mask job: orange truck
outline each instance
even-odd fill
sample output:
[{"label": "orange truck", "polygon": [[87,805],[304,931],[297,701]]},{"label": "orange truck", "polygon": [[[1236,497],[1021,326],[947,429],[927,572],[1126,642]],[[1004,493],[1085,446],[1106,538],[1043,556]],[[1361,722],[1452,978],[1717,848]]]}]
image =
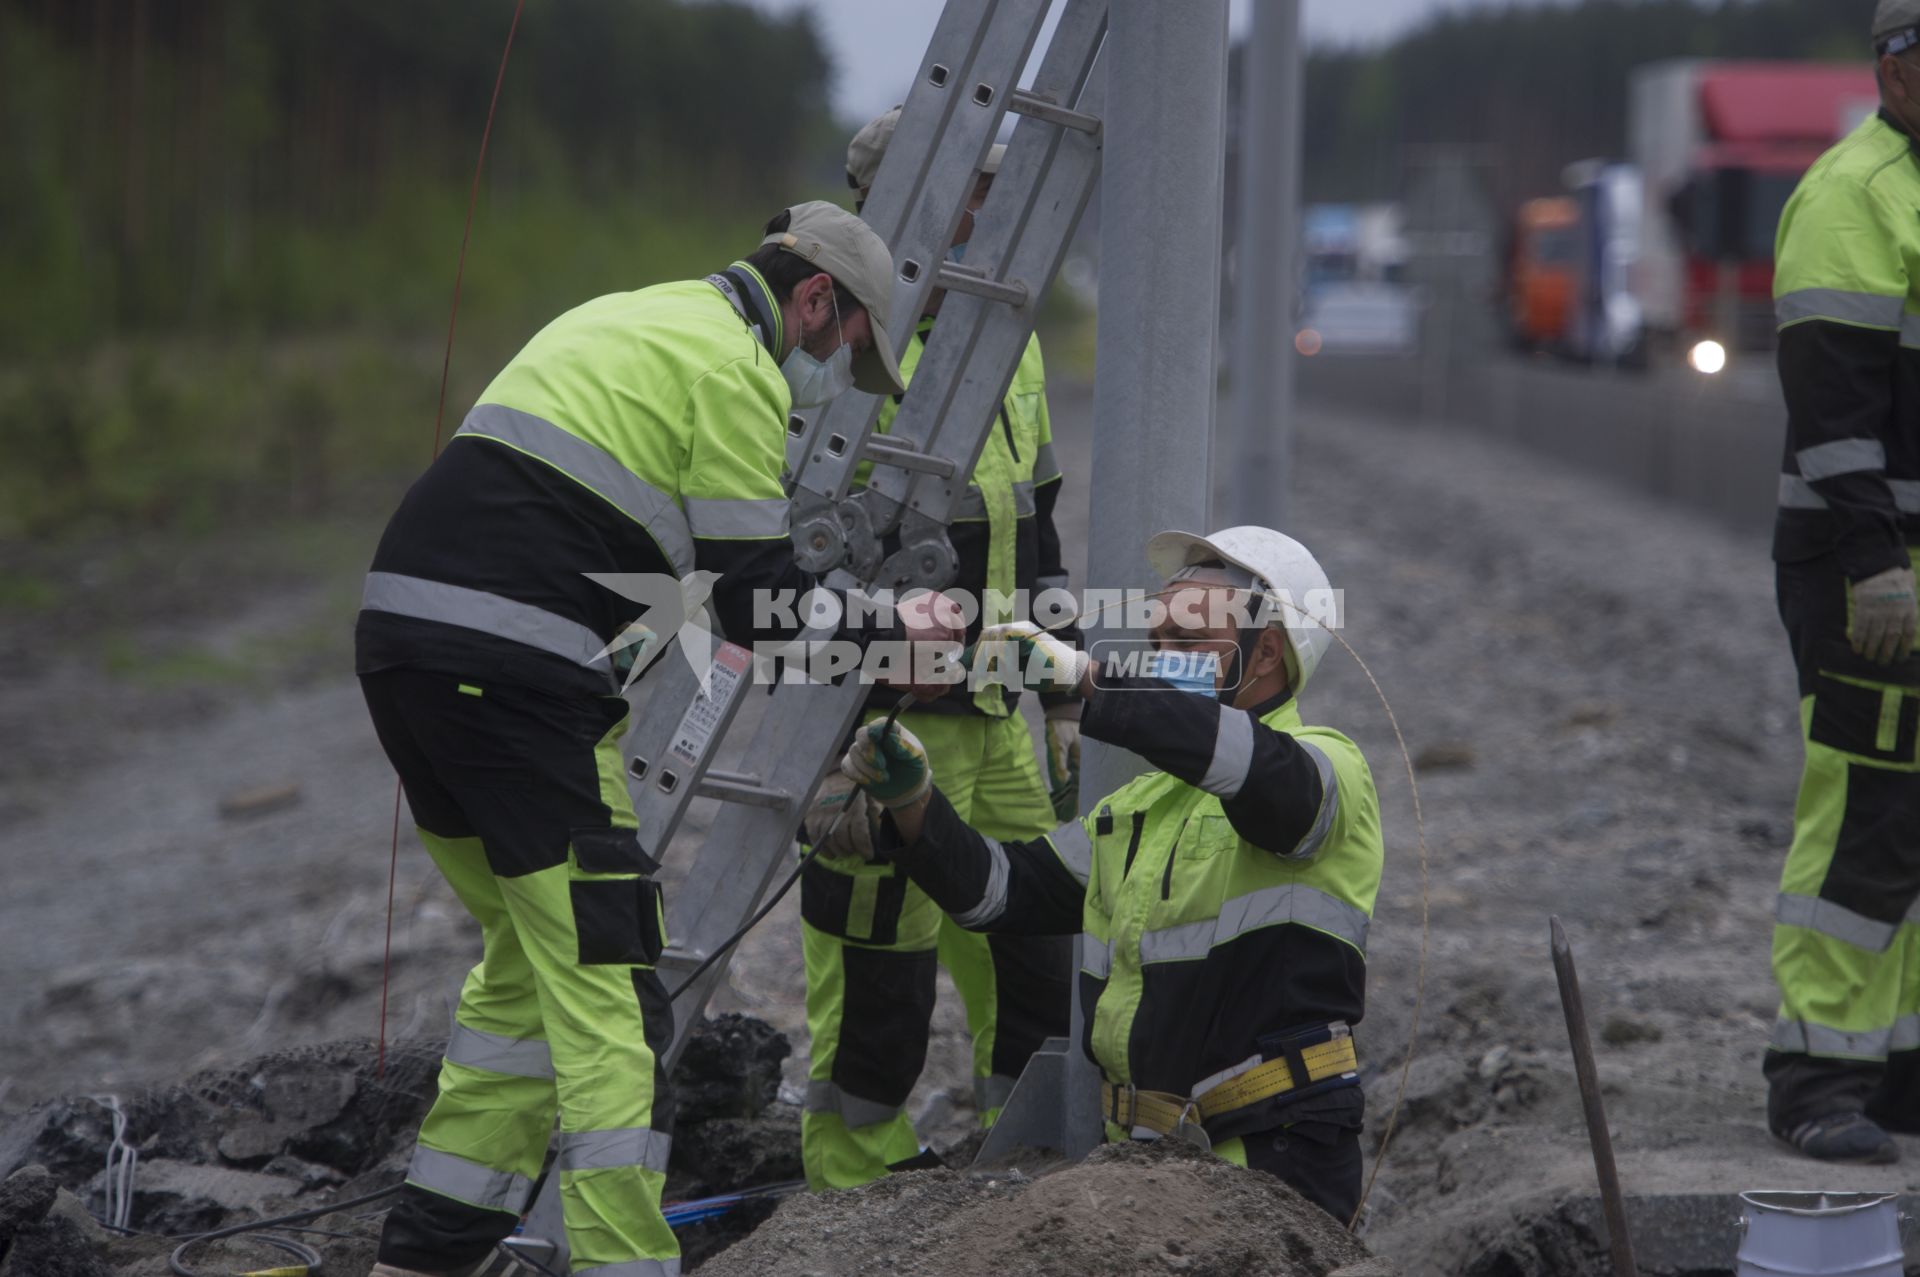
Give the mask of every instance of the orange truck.
[{"label": "orange truck", "polygon": [[1509,271],[1508,312],[1510,331],[1516,346],[1533,351],[1562,347],[1568,336],[1577,286],[1579,229],[1578,204],[1571,198],[1551,197],[1529,200],[1521,205],[1516,219],[1513,253]]}]

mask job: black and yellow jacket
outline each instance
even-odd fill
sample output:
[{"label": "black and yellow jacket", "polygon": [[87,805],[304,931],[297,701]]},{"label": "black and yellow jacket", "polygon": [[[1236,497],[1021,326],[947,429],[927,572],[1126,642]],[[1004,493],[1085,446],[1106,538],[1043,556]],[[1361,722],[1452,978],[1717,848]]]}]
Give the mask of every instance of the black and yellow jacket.
[{"label": "black and yellow jacket", "polygon": [[1778,368],[1789,415],[1774,544],[1775,560],[1795,563],[1831,554],[1848,579],[1857,581],[1909,562],[1907,546],[1920,544],[1920,159],[1913,140],[1885,112],[1866,121],[1818,160],[1800,183],[1782,215],[1776,247],[1775,305],[1779,330]]},{"label": "black and yellow jacket", "polygon": [[[1303,1027],[1360,1021],[1365,1005],[1365,945],[1384,860],[1377,794],[1359,747],[1338,731],[1303,725],[1296,702],[1285,695],[1247,711],[1145,679],[1119,681],[1087,705],[1084,735],[1140,753],[1155,767],[1045,839],[1000,843],[975,833],[936,792],[920,840],[894,854],[915,881],[962,926],[977,930],[1044,934],[1083,931],[1082,998],[1089,1011],[1083,1047],[1112,1084],[1194,1097]],[[1284,1097],[1228,1115],[1216,1140],[1282,1123]]]}]

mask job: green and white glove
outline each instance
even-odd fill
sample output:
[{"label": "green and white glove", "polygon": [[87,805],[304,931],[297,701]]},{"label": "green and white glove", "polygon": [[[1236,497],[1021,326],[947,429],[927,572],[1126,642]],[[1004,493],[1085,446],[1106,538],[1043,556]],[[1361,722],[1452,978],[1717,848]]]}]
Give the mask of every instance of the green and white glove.
[{"label": "green and white glove", "polygon": [[1910,567],[1900,566],[1882,572],[1851,585],[1851,613],[1848,636],[1853,651],[1879,664],[1887,664],[1907,656],[1913,647],[1917,621],[1915,575]]},{"label": "green and white glove", "polygon": [[1056,705],[1048,709],[1045,721],[1045,735],[1050,796],[1056,819],[1066,823],[1077,815],[1081,761],[1079,718],[1069,716],[1079,707],[1071,705]]},{"label": "green and white glove", "polygon": [[803,824],[803,839],[816,849],[823,859],[845,862],[872,862],[881,840],[881,809],[878,803],[844,774],[835,771],[823,779]]},{"label": "green and white glove", "polygon": [[971,671],[983,668],[998,672],[1012,683],[1028,690],[1079,693],[1081,682],[1090,660],[1088,655],[1028,620],[987,627],[962,657],[962,664]]},{"label": "green and white glove", "polygon": [[890,727],[883,721],[869,724],[859,729],[841,761],[841,771],[876,801],[890,810],[909,806],[927,795],[931,788],[931,767],[923,745],[911,732],[896,722]]}]

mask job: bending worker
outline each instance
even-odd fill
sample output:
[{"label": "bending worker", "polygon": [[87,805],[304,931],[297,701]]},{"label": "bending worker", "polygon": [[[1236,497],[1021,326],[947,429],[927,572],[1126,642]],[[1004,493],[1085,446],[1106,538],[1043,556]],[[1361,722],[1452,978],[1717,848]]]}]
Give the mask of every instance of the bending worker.
[{"label": "bending worker", "polygon": [[[893,865],[819,859],[803,871],[802,910],[811,1065],[802,1129],[803,1162],[811,1188],[856,1187],[895,1169],[939,1164],[920,1144],[903,1106],[925,1063],[935,998],[936,954],[962,996],[972,1040],[975,1104],[990,1124],[1028,1060],[1047,1037],[1067,1035],[1070,1015],[1070,936],[973,934],[956,925]],[[974,469],[950,535],[959,565],[954,587],[981,599],[1069,587],[1052,514],[1062,483],[1052,444],[1040,347],[1031,339]],[[991,685],[974,694],[959,686],[901,719],[925,745],[955,811],[994,838],[1039,837],[1077,810],[1079,698],[1043,693],[1051,785],[1042,778],[1016,690]],[[848,179],[864,204],[901,112],[897,107],[862,128],[848,149]],[[949,256],[962,259],[1006,148],[995,145],[976,184]],[[945,294],[936,291],[900,357],[903,378],[911,379]],[[869,715],[884,716],[898,693],[876,693]],[[898,411],[898,395],[882,409],[876,428],[885,433]],[[975,635],[983,625],[1012,617],[983,617],[970,627]]]},{"label": "bending worker", "polygon": [[639,842],[618,748],[627,718],[621,655],[642,608],[586,574],[654,574],[665,583],[711,580],[718,623],[739,642],[751,639],[754,590],[807,587],[791,556],[782,474],[789,407],[822,403],[849,385],[888,394],[903,386],[885,320],[893,271],[887,246],[854,216],[815,202],[780,213],[756,253],[711,276],[594,299],[551,322],[495,377],[448,446],[408,492],[377,549],[357,628],[357,668],[379,738],[402,780],[423,844],[482,930],[485,954],[465,981],[434,1104],[424,1121],[404,1188],[384,1225],[375,1277],[464,1272],[484,1264],[515,1226],[543,1162],[557,1108],[561,1131],[557,1170],[574,1271],[621,1277],[665,1277],[678,1271],[678,1246],[659,1209],[673,1111],[660,1058],[671,1036],[671,1007],[654,967],[665,939],[655,862]]},{"label": "bending worker", "polygon": [[[1365,1011],[1365,940],[1382,870],[1383,849],[1374,781],[1358,748],[1339,732],[1303,724],[1297,699],[1330,642],[1329,632],[1285,605],[1327,588],[1326,575],[1304,547],[1273,530],[1241,526],[1206,537],[1164,532],[1149,542],[1149,559],[1167,581],[1167,616],[1152,633],[1159,678],[1094,678],[1088,657],[1024,622],[985,633],[975,653],[1011,643],[1027,676],[1086,696],[1085,735],[1138,753],[1156,768],[1094,805],[1091,815],[1039,839],[995,840],[968,826],[937,787],[938,771],[912,733],[875,724],[859,730],[841,768],[886,810],[901,845],[889,854],[943,908],[968,929],[1025,934],[1084,928],[1081,985],[1088,1016],[1082,1047],[1102,1071],[1107,1138],[1203,1137],[1222,1158],[1275,1174],[1344,1222],[1360,1197],[1362,1097],[1350,1031]],[[1212,660],[1212,676],[1194,677],[1195,665]]]},{"label": "bending worker", "polygon": [[1920,318],[1920,0],[1880,0],[1873,23],[1882,108],[1815,163],[1788,202],[1778,231],[1775,297],[1779,331],[1778,366],[1789,418],[1774,546],[1778,600],[1797,668],[1806,752],[1792,839],[1778,899],[1772,961],[1782,1003],[1765,1061],[1770,1129],[1812,1158],[1882,1164],[1899,1158],[1888,1130],[1920,1134],[1920,929],[1912,914],[1920,893],[1920,664],[1913,656],[1916,621],[1914,546],[1920,543],[1920,355],[1912,337]]}]

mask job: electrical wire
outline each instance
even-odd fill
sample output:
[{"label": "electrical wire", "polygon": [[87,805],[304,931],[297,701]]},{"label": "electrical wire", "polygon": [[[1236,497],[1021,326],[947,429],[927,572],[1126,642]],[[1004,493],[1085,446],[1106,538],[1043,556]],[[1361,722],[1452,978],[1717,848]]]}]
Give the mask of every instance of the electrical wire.
[{"label": "electrical wire", "polygon": [[[255,1238],[259,1243],[279,1250],[299,1261],[301,1267],[257,1270],[246,1277],[295,1277],[319,1273],[322,1268],[322,1258],[317,1251],[293,1239],[262,1233]],[[186,1266],[183,1256],[191,1247],[212,1239],[208,1236],[190,1239],[184,1242],[171,1253],[168,1263],[169,1271],[177,1277],[212,1277]]]},{"label": "electrical wire", "polygon": [[123,1229],[130,1227],[135,1173],[138,1161],[138,1150],[125,1139],[129,1118],[116,1094],[107,1094],[90,1097],[110,1110],[112,1125],[112,1135],[106,1154],[104,1180],[108,1223]]}]

